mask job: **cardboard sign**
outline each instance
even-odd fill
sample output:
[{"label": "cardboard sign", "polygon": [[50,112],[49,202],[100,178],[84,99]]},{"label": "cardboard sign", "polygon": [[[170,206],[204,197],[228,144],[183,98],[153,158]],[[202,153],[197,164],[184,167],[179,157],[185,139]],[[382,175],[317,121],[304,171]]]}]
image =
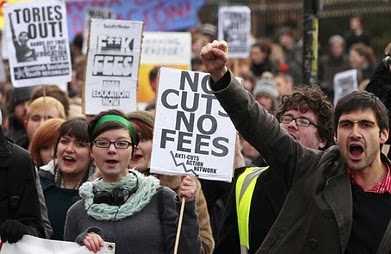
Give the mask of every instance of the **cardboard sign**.
[{"label": "cardboard sign", "polygon": [[48,0],[23,3],[10,3],[5,5],[6,25],[6,32],[9,63],[12,83],[15,87],[30,86],[42,84],[59,84],[65,84],[71,80],[71,62],[67,26],[65,3],[59,0]]},{"label": "cardboard sign", "polygon": [[157,103],[153,139],[151,166],[151,172],[160,174],[177,175],[193,175],[203,179],[231,181],[235,147],[236,131],[230,119],[208,86],[209,75],[204,73],[179,70],[162,67],[160,71]]},{"label": "cardboard sign", "polygon": [[333,82],[334,88],[334,105],[336,105],[339,100],[340,99],[346,95],[354,91],[358,91],[357,70],[355,69],[351,69],[353,70],[349,70],[335,74]]},{"label": "cardboard sign", "polygon": [[97,114],[102,111],[112,109],[119,109],[127,113],[137,109],[137,100],[136,96],[139,65],[141,49],[141,42],[143,27],[143,23],[136,21],[108,20],[96,19],[92,19],[90,25],[89,45],[87,57],[87,62],[84,99],[84,110],[85,114]]},{"label": "cardboard sign", "polygon": [[231,6],[229,7],[223,7],[219,8],[218,17],[218,36],[219,40],[224,40],[227,42],[229,49],[228,53],[230,58],[248,58],[250,53],[250,43],[251,21],[251,12],[248,6]]},{"label": "cardboard sign", "polygon": [[180,69],[189,70],[191,65],[191,34],[188,32],[143,32],[143,38],[142,51],[140,64],[138,95],[138,102],[149,102],[153,100],[155,96],[155,94],[150,86],[149,77],[149,72],[156,66],[163,66]]},{"label": "cardboard sign", "polygon": [[[0,254],[15,254],[17,253],[30,254],[88,254],[92,253],[85,246],[81,246],[74,242],[61,241],[44,239],[28,235],[24,235],[22,239],[12,245],[7,242],[3,244],[0,251]],[[111,243],[105,242],[103,248],[96,254],[115,254],[115,244]]]}]

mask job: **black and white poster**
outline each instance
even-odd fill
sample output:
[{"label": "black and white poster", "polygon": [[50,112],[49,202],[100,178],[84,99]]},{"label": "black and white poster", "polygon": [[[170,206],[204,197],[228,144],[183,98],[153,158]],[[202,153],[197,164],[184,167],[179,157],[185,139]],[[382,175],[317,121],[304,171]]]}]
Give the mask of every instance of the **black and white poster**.
[{"label": "black and white poster", "polygon": [[84,110],[86,114],[97,114],[102,111],[110,109],[120,109],[127,113],[137,109],[137,87],[143,27],[143,23],[139,21],[115,20],[91,19],[90,25],[89,44],[87,58],[86,78],[85,83]]},{"label": "black and white poster", "polygon": [[64,1],[54,0],[42,1],[20,3],[7,3],[4,8],[5,12],[5,23],[7,42],[8,55],[12,82],[15,87],[30,86],[41,84],[53,84],[54,82],[59,85],[64,84],[71,80],[71,62],[67,28],[66,9]]},{"label": "black and white poster", "polygon": [[209,74],[161,67],[159,78],[159,84],[154,127],[150,172],[161,174],[176,175],[192,175],[203,179],[220,180],[230,182],[232,177],[236,135],[236,131],[233,124],[213,93],[209,86]]},{"label": "black and white poster", "polygon": [[251,12],[248,6],[226,6],[224,7],[220,7],[218,13],[218,40],[224,40],[228,43],[229,50],[228,55],[229,53],[230,58],[245,58],[249,57],[250,47]]},{"label": "black and white poster", "polygon": [[358,90],[357,71],[356,69],[352,69],[346,71],[340,72],[336,74],[335,75],[333,80],[334,90],[334,105],[336,105],[339,100],[340,99],[346,95],[354,91]]}]

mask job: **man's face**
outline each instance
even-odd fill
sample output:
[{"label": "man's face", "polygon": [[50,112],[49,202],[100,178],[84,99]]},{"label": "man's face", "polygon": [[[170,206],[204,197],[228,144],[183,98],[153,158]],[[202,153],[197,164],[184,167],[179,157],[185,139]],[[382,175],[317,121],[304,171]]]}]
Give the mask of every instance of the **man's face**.
[{"label": "man's face", "polygon": [[[309,148],[316,149],[320,149],[325,147],[326,142],[320,139],[319,136],[317,127],[311,124],[307,127],[297,125],[293,119],[290,123],[280,123],[280,126],[287,131],[289,135],[290,135],[296,140],[304,146]],[[317,125],[318,125],[318,121],[315,115],[311,110],[305,113],[303,113],[297,110],[287,110],[282,116],[290,116],[294,118],[304,118]]]},{"label": "man's face", "polygon": [[343,55],[344,47],[342,43],[338,42],[334,42],[334,44],[333,42],[330,48],[331,54],[335,57],[341,57],[339,56]]},{"label": "man's face", "polygon": [[360,171],[372,166],[375,160],[380,157],[380,145],[385,143],[388,137],[388,130],[380,130],[380,129],[376,120],[375,113],[370,109],[365,109],[343,114],[340,116],[337,127],[336,142],[349,168],[354,171]]},{"label": "man's face", "polygon": [[31,140],[36,131],[40,125],[42,123],[46,120],[48,119],[55,118],[61,118],[61,114],[58,110],[58,109],[51,107],[47,107],[45,110],[45,107],[41,107],[29,112],[29,113],[28,117],[25,123],[26,132],[27,132],[28,139]]}]

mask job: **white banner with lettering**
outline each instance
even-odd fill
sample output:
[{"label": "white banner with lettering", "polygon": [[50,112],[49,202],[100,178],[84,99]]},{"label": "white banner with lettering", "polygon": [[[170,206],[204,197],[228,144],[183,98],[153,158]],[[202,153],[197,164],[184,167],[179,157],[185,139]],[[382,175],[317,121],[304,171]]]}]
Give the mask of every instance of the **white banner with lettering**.
[{"label": "white banner with lettering", "polygon": [[[44,239],[28,235],[24,235],[23,238],[16,243],[10,244],[7,242],[2,245],[0,252],[0,254],[14,254],[18,253],[29,254],[37,254],[35,253],[44,254],[91,254],[92,252],[88,250],[85,246],[81,246],[74,242],[59,241],[53,240]],[[115,254],[115,244],[106,242],[105,241],[104,245],[98,253],[99,254]]]},{"label": "white banner with lettering", "polygon": [[209,75],[205,73],[188,71],[162,67],[160,73],[154,128],[150,173],[173,175],[193,175],[203,179],[226,181],[230,182],[232,177],[236,135],[236,130],[230,119],[209,87]]}]

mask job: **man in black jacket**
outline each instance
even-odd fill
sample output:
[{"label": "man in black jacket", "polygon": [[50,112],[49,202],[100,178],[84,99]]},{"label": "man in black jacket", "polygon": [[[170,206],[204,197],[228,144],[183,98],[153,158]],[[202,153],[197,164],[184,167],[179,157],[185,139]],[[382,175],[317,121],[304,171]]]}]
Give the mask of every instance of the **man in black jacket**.
[{"label": "man in black jacket", "polygon": [[44,228],[42,224],[40,205],[37,190],[34,163],[29,153],[17,145],[9,141],[4,135],[2,127],[0,125],[0,234],[1,242],[5,242],[14,243],[21,239],[25,234],[41,237],[45,236]]},{"label": "man in black jacket", "polygon": [[[238,216],[242,224],[246,222],[245,216],[237,211],[236,203],[238,198],[234,193],[239,183],[235,183],[228,200],[226,209],[215,250],[215,254],[224,253],[246,253],[240,252],[240,248],[246,248],[248,253],[253,254],[259,248],[278,215],[285,200],[288,190],[281,179],[274,173],[274,169],[270,168],[265,170],[256,178],[248,217],[248,239],[249,245],[247,248],[239,244],[244,240],[239,236],[238,225]],[[303,86],[296,89],[290,94],[282,97],[282,102],[276,116],[280,121],[280,125],[284,129],[302,145],[310,148],[324,150],[334,144],[332,128],[332,122],[333,106],[324,93],[318,86]],[[257,168],[253,168],[252,174],[256,174]],[[250,202],[241,198],[241,202]],[[235,171],[235,175],[240,172]],[[243,187],[241,192],[244,192]]]},{"label": "man in black jacket", "polygon": [[[385,49],[385,55],[381,62],[378,65],[375,70],[370,77],[370,81],[366,87],[366,91],[371,92],[378,96],[387,108],[389,115],[389,119],[391,119],[391,41]],[[390,149],[387,156],[389,158],[391,158],[391,149]],[[386,141],[389,146],[391,143],[391,138]]]}]

